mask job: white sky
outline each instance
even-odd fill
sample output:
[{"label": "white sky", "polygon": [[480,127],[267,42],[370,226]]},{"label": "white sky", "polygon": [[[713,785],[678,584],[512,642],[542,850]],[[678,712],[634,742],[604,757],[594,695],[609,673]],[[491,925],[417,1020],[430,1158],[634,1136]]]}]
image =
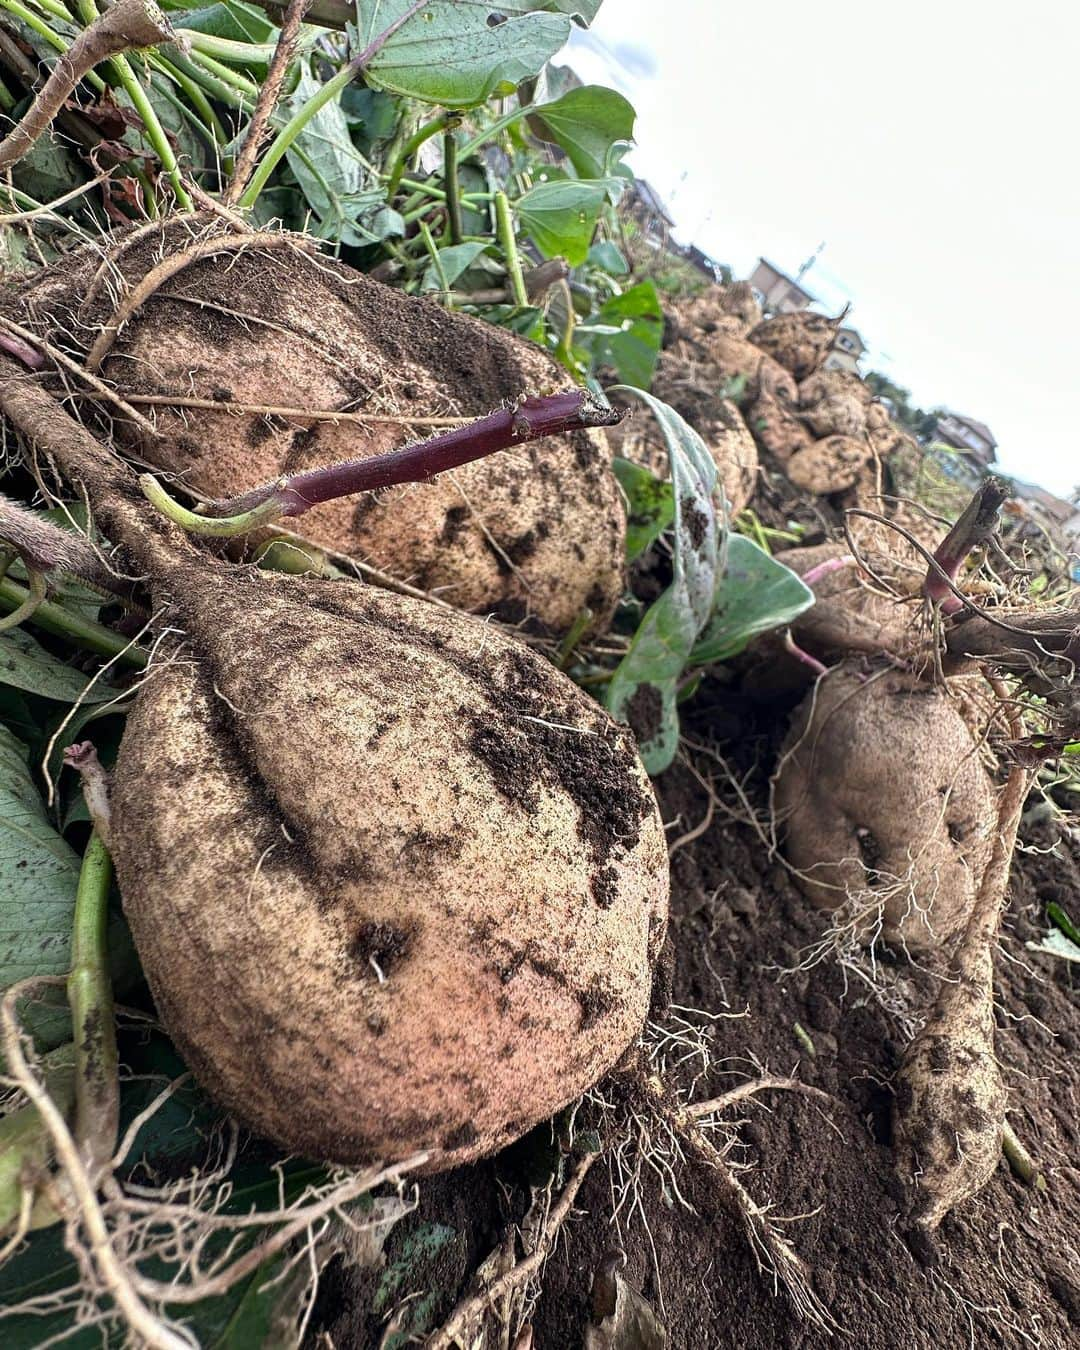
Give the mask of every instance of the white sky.
[{"label": "white sky", "polygon": [[872,349],[861,364],[886,372],[926,408],[942,404],[986,422],[997,436],[1002,469],[1065,495],[1079,483],[1080,285],[1080,11],[1068,0],[1030,0],[1024,7],[995,0],[906,0],[904,4],[809,4],[802,0],[761,0],[741,6],[718,0],[606,0],[589,34],[573,42],[568,60],[584,81],[620,87],[638,109],[637,144],[629,163],[661,193],[678,225],[677,234],[747,276],[760,253],[786,270],[795,269],[823,240],[827,246],[805,283],[833,312],[850,299],[852,320]]}]

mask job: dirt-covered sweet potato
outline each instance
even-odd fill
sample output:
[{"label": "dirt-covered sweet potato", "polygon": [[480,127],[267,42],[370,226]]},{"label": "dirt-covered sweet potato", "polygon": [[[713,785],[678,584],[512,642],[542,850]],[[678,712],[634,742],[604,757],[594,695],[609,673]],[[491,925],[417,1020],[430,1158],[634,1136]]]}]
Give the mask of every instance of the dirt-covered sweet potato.
[{"label": "dirt-covered sweet potato", "polygon": [[752,329],[748,336],[750,341],[764,351],[801,382],[820,369],[834,343],[838,322],[821,315],[804,311],[799,313],[778,315],[765,321]]},{"label": "dirt-covered sweet potato", "polygon": [[865,440],[841,435],[833,435],[816,441],[791,457],[784,468],[792,483],[806,491],[819,495],[841,491],[852,486],[870,457],[870,450]]},{"label": "dirt-covered sweet potato", "polygon": [[816,603],[791,622],[791,630],[796,642],[814,657],[829,663],[856,651],[870,655],[899,654],[912,644],[912,614],[908,608],[885,595],[870,583],[853,563],[845,545],[841,543],[826,543],[808,548],[796,548],[776,553],[776,559],[803,577],[811,574]]},{"label": "dirt-covered sweet potato", "polygon": [[859,438],[866,429],[868,408],[871,401],[871,393],[865,384],[854,375],[846,371],[822,370],[802,381],[799,387],[800,416],[816,437],[821,438],[836,434]]},{"label": "dirt-covered sweet potato", "polygon": [[738,332],[740,322],[699,298],[670,308],[667,315],[669,330],[668,349],[686,361],[699,363],[720,390],[737,380],[743,387],[740,401],[756,399],[761,391],[763,378],[770,391],[782,402],[794,406],[797,401],[797,384],[793,377],[769,355]]},{"label": "dirt-covered sweet potato", "polygon": [[825,675],[796,711],[773,784],[773,807],[787,857],[807,898],[820,909],[839,910],[866,937],[880,928],[887,940],[900,940],[914,951],[947,941],[966,923],[990,854],[995,812],[994,791],[970,731],[946,691],[922,683],[902,672],[888,671],[869,678],[844,665]]},{"label": "dirt-covered sweet potato", "polygon": [[792,457],[808,449],[813,443],[813,437],[790,404],[780,399],[767,388],[763,387],[757,398],[748,408],[747,421],[757,442],[781,463],[786,465]]},{"label": "dirt-covered sweet potato", "polygon": [[[571,386],[568,375],[538,347],[499,329],[398,292],[317,253],[309,243],[281,235],[236,234],[219,223],[190,232],[181,221],[162,230],[149,227],[114,241],[105,262],[98,247],[73,254],[4,301],[22,323],[65,346],[81,348],[122,396],[162,399],[157,406],[137,405],[158,426],[158,437],[132,426],[118,428],[142,460],[173,473],[205,497],[228,497],[279,475],[344,459],[373,457],[430,433],[410,418],[482,415],[511,400]],[[598,628],[605,625],[621,592],[625,518],[602,432],[581,431],[523,446],[422,483],[376,496],[320,504],[304,516],[304,535],[320,546],[363,559],[462,608],[515,620],[529,615],[550,629],[565,629],[587,605]],[[316,420],[303,414],[306,409],[363,413],[370,422]]]},{"label": "dirt-covered sweet potato", "polygon": [[570,1101],[612,1067],[641,1028],[649,1000],[652,964],[664,935],[668,881],[666,848],[653,793],[627,732],[547,662],[477,619],[355,584],[263,576],[193,560],[160,569],[153,589],[187,639],[176,660],[151,673],[128,720],[114,778],[112,844],[126,915],[164,1024],[203,1085],[242,1121],[291,1151],[342,1163],[431,1151],[435,1169],[494,1152]]}]

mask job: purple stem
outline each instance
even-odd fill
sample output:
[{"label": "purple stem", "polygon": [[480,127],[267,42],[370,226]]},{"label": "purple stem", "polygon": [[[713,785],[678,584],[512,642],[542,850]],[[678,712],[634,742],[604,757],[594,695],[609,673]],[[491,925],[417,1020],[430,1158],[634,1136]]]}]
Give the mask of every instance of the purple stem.
[{"label": "purple stem", "polygon": [[806,572],[801,578],[806,585],[811,588],[819,581],[829,574],[856,565],[856,558],[851,554],[845,554],[835,558],[827,559]]},{"label": "purple stem", "polygon": [[811,669],[817,678],[827,673],[828,667],[800,647],[795,641],[790,630],[786,630],[783,642],[784,649],[797,660]]},{"label": "purple stem", "polygon": [[1011,494],[1011,486],[1000,477],[992,476],[985,480],[935,551],[923,585],[923,594],[931,603],[939,605],[943,614],[950,615],[963,608],[963,603],[955,594],[953,588],[962,566],[973,549],[990,537],[998,527],[1000,507]]},{"label": "purple stem", "polygon": [[587,391],[575,390],[539,398],[526,398],[516,407],[500,410],[477,421],[383,455],[346,461],[300,473],[256,488],[235,498],[206,504],[205,513],[218,518],[243,514],[271,500],[277,500],[283,517],[297,517],[315,505],[349,495],[427,479],[493,453],[548,436],[576,430],[615,425],[622,415]]},{"label": "purple stem", "polygon": [[428,4],[430,0],[416,0],[409,9],[374,38],[371,43],[350,61],[350,66],[357,74],[361,73],[370,61],[399,29]]},{"label": "purple stem", "polygon": [[45,357],[28,344],[16,337],[0,332],[0,348],[19,360],[28,368],[32,370],[41,370],[45,364]]}]

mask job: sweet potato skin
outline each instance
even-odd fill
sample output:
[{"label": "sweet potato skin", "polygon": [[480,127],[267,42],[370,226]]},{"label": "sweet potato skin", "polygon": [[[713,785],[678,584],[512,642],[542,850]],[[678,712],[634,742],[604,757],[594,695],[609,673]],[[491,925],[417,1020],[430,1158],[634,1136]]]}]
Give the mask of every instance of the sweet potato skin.
[{"label": "sweet potato skin", "polygon": [[664,837],[652,790],[626,732],[543,660],[478,620],[353,584],[244,576],[222,569],[207,579],[174,576],[167,590],[191,645],[148,681],[128,722],[115,774],[114,853],[126,913],[163,1022],[200,1080],[239,1120],[291,1151],[340,1163],[397,1158],[425,1148],[439,1170],[495,1151],[576,1097],[616,1062],[642,1026],[665,924],[668,881]]},{"label": "sweet potato skin", "polygon": [[979,759],[971,732],[946,693],[893,670],[868,678],[843,665],[825,675],[796,711],[773,785],[773,812],[783,835],[785,852],[806,897],[820,909],[835,910],[851,896],[874,908],[874,893],[879,891],[883,935],[916,951],[944,943],[965,924],[990,855],[995,800],[992,785]]}]

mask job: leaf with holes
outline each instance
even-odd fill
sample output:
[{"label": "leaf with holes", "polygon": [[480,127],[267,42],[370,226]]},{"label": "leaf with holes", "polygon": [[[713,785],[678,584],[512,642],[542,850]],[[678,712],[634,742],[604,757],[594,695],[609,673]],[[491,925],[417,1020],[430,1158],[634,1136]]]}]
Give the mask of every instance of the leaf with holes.
[{"label": "leaf with holes", "polygon": [[673,578],[670,586],[646,612],[607,688],[606,707],[620,720],[629,722],[637,737],[643,762],[651,774],[660,773],[671,764],[678,747],[677,685],[687,666],[692,649],[711,614],[719,569],[722,565],[722,521],[713,498],[718,484],[715,462],[698,434],[668,405],[641,390],[620,385],[621,390],[645,401],[659,423],[669,452],[673,498]]},{"label": "leaf with holes", "polygon": [[519,83],[535,75],[567,41],[572,24],[569,16],[591,19],[597,6],[585,0],[501,0],[490,4],[469,0],[357,0],[354,44],[356,53],[373,52],[364,67],[364,80],[371,86],[448,107],[471,107],[494,95],[512,93]]}]

